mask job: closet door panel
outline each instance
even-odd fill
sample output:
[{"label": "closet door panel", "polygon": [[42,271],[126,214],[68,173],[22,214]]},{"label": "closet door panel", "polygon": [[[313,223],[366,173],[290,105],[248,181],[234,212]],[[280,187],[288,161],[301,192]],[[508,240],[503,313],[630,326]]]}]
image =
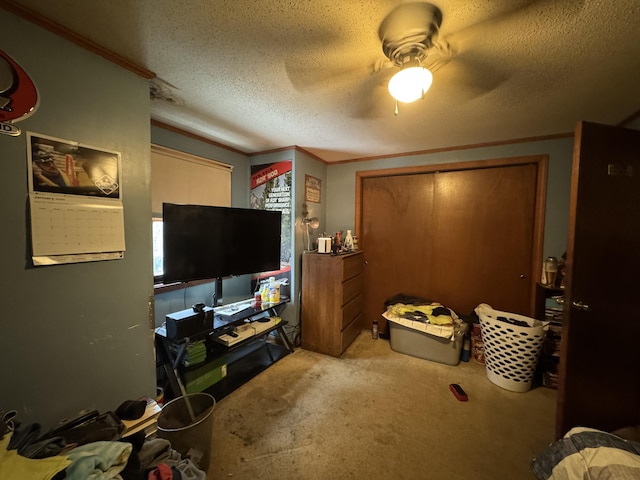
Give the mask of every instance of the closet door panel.
[{"label": "closet door panel", "polygon": [[441,303],[455,309],[458,314],[469,314],[480,302],[488,303],[495,308],[525,315],[529,313],[531,287],[536,278],[532,270],[533,229],[535,214],[535,202],[537,167],[532,164],[514,166],[435,173],[433,258],[431,260],[434,290],[433,294]]},{"label": "closet door panel", "polygon": [[365,269],[365,308],[361,324],[362,328],[370,328],[373,319],[378,319],[380,331],[386,331],[385,319],[380,318],[385,309],[384,300],[398,293],[417,295],[432,290],[430,256],[433,238],[430,233],[432,229],[433,174],[417,174],[383,177],[367,178],[363,180],[362,211],[363,226],[361,236],[366,239],[363,248],[367,265]]}]

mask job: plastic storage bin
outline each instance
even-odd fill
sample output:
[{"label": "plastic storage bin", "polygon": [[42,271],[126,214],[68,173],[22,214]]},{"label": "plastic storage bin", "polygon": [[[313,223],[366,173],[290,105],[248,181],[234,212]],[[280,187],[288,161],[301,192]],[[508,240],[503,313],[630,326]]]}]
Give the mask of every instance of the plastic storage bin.
[{"label": "plastic storage bin", "polygon": [[[517,314],[495,310],[486,304],[482,304],[475,309],[480,319],[487,378],[499,387],[516,392],[525,392],[530,389],[545,338],[548,327],[548,323]],[[503,317],[527,324],[520,326],[497,318]]]},{"label": "plastic storage bin", "polygon": [[208,469],[211,451],[212,423],[212,414],[215,404],[214,396],[204,393],[195,393],[176,398],[164,405],[157,421],[158,432],[156,436],[168,440],[171,444],[172,448],[181,454],[183,458],[190,458],[197,467],[205,471]]},{"label": "plastic storage bin", "polygon": [[413,329],[389,320],[388,324],[390,328],[390,346],[394,351],[424,359],[450,365],[457,365],[460,361],[460,354],[462,343],[462,335],[455,335],[454,340],[447,338],[432,335]]}]

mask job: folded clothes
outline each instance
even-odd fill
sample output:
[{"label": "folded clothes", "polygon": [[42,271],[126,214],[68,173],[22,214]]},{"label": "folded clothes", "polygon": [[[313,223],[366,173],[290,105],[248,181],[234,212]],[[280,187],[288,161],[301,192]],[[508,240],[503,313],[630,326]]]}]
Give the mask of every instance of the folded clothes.
[{"label": "folded clothes", "polygon": [[432,303],[423,305],[396,304],[387,306],[387,311],[383,313],[383,317],[388,320],[397,324],[438,337],[454,340],[456,336],[463,335],[467,329],[467,324],[460,319],[453,310],[449,309],[438,303]]},{"label": "folded clothes", "polygon": [[396,316],[413,320],[418,321],[422,320],[431,324],[444,326],[454,324],[451,310],[438,303],[433,303],[421,305],[405,304],[399,303],[394,305],[390,305],[387,309],[390,313]]},{"label": "folded clothes", "polygon": [[125,468],[133,447],[131,443],[112,441],[100,441],[91,443],[72,449],[66,454],[71,463],[66,470],[66,480],[98,480],[115,478]]}]

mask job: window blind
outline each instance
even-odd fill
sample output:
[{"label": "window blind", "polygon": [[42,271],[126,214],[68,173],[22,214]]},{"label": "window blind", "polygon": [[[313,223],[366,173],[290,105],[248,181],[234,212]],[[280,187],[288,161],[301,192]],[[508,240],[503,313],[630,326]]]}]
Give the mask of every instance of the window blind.
[{"label": "window blind", "polygon": [[185,204],[223,206],[231,206],[231,174],[234,167],[217,161],[204,158],[156,145],[151,145],[151,173],[152,211],[154,216],[162,216],[162,202]]}]

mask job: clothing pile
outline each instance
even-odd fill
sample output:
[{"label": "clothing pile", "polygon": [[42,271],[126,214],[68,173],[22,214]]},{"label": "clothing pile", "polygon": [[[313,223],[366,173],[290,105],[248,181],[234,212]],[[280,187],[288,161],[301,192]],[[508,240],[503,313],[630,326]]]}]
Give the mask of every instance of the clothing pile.
[{"label": "clothing pile", "polygon": [[[184,458],[172,448],[169,440],[158,438],[147,438],[144,431],[125,437],[120,437],[123,427],[118,416],[111,412],[99,415],[92,412],[43,434],[39,423],[22,425],[16,419],[16,410],[0,411],[0,479],[38,478],[44,480],[199,480],[206,480],[206,473],[198,468],[189,458]],[[115,412],[140,411],[136,401],[127,401]]]},{"label": "clothing pile", "polygon": [[389,321],[394,322],[403,326],[439,337],[446,338],[455,339],[456,335],[463,335],[467,329],[467,324],[461,320],[455,312],[439,303],[426,300],[416,297],[409,297],[399,294],[386,301],[387,310],[383,313],[383,317]]}]

